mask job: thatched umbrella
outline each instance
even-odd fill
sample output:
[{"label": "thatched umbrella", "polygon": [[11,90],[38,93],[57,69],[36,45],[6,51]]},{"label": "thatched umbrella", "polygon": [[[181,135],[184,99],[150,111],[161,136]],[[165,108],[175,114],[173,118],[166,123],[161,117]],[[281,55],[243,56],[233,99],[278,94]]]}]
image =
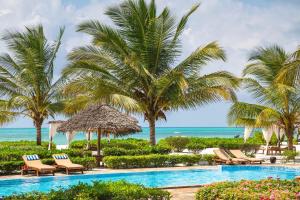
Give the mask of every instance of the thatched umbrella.
[{"label": "thatched umbrella", "polygon": [[60,125],[57,130],[61,132],[86,131],[96,131],[98,136],[97,147],[97,164],[99,167],[99,162],[101,157],[100,153],[100,149],[101,135],[109,133],[113,134],[117,136],[126,135],[137,132],[141,132],[141,128],[138,124],[138,121],[134,118],[126,114],[122,113],[115,109],[107,105],[103,104],[96,104],[89,107],[81,111],[73,116],[68,120]]}]

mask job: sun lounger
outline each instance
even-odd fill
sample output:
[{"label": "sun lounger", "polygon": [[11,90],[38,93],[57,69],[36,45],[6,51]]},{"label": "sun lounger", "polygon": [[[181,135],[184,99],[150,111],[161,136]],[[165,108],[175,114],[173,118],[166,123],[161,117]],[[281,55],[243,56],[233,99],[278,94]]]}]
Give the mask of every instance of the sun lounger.
[{"label": "sun lounger", "polygon": [[39,176],[41,172],[42,173],[52,173],[54,177],[55,173],[55,167],[48,165],[43,164],[39,158],[38,155],[24,155],[22,157],[25,163],[24,167],[22,168],[21,172],[22,176],[26,170],[27,171],[31,170],[36,171],[36,175]]},{"label": "sun lounger", "polygon": [[250,162],[244,159],[234,158],[233,158],[224,151],[225,150],[220,149],[216,149],[212,151],[214,151],[214,152],[218,158],[214,160],[218,163],[231,164],[244,164]]},{"label": "sun lounger", "polygon": [[252,158],[245,155],[241,150],[237,149],[238,150],[230,150],[230,153],[237,158],[242,159],[244,159],[250,162],[251,163],[256,163],[263,164],[261,163],[265,160],[262,159]]},{"label": "sun lounger", "polygon": [[69,174],[70,171],[81,171],[82,175],[83,173],[84,167],[81,165],[72,163],[72,162],[66,154],[54,154],[53,157],[57,166],[57,168],[61,168],[66,169],[66,174]]}]

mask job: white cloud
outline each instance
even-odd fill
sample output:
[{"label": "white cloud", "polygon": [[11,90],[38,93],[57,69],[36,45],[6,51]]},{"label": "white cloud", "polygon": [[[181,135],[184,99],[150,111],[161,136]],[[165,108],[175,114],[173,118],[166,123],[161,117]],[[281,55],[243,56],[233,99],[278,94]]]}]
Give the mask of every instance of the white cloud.
[{"label": "white cloud", "polygon": [[1,10],[0,11],[0,17],[8,14],[11,13],[11,10],[7,9],[3,9]]}]

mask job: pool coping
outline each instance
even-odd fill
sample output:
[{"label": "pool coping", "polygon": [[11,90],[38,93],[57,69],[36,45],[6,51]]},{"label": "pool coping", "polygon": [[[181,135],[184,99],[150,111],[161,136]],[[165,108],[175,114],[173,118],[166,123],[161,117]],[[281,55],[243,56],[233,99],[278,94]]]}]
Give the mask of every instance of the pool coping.
[{"label": "pool coping", "polygon": [[25,179],[47,178],[52,177],[60,177],[75,176],[90,175],[107,174],[132,173],[145,172],[166,171],[171,171],[192,170],[218,170],[220,165],[200,165],[198,166],[189,166],[179,167],[181,166],[176,167],[172,167],[152,168],[144,168],[124,169],[116,169],[100,168],[96,168],[92,170],[84,171],[84,174],[74,173],[67,175],[61,172],[57,172],[56,171],[55,176],[49,175],[35,176],[35,174],[27,175],[23,175],[23,176],[19,174],[17,175],[10,175],[0,176],[0,181],[8,180]]}]

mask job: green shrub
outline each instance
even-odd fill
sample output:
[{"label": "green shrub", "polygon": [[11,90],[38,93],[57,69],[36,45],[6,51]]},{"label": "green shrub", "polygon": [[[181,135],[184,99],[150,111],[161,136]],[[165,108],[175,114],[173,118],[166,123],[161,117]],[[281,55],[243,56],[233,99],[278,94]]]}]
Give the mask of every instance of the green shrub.
[{"label": "green shrub", "polygon": [[159,154],[167,154],[171,152],[171,148],[162,146],[155,145],[157,146],[147,146],[143,148],[137,149],[128,149],[117,147],[106,147],[102,149],[104,157],[105,156],[114,156],[133,155],[140,155]]},{"label": "green shrub", "polygon": [[169,200],[171,196],[169,192],[154,188],[147,188],[143,186],[135,184],[128,183],[123,181],[111,182],[105,182],[97,181],[90,185],[81,183],[77,185],[72,186],[66,189],[53,190],[47,193],[38,192],[34,192],[17,195],[13,195],[3,198],[6,200],[59,200],[67,200],[71,199],[76,200],[102,200],[100,199],[110,200]]},{"label": "green shrub", "polygon": [[206,148],[206,145],[201,143],[189,142],[191,143],[188,143],[186,147],[187,147],[187,149],[192,151],[196,153]]},{"label": "green shrub", "polygon": [[281,154],[283,155],[286,162],[288,162],[290,160],[295,160],[295,157],[299,155],[299,153],[295,151],[291,150],[286,150]]},{"label": "green shrub", "polygon": [[196,195],[196,200],[213,200],[218,199],[229,200],[244,200],[248,199],[255,200],[269,200],[274,199],[278,200],[291,199],[298,199],[300,195],[299,190],[300,192],[300,182],[293,180],[266,179],[268,180],[253,181],[249,181],[245,180],[236,182],[226,182],[216,183],[200,188]]},{"label": "green shrub", "polygon": [[[185,146],[181,145],[181,149],[187,148],[192,151],[197,152],[205,148],[218,148],[237,149],[241,149],[247,151],[258,149],[262,143],[260,142],[262,141],[256,141],[256,139],[249,139],[245,144],[242,138],[206,138],[194,137],[190,137],[186,139],[190,140],[189,141]],[[169,140],[176,145],[176,139],[179,137],[171,137],[160,140],[158,144],[161,145],[168,145],[168,140]],[[176,149],[173,145],[173,149],[175,150]],[[181,138],[178,139],[181,140]],[[183,143],[178,143],[181,144]]]},{"label": "green shrub", "polygon": [[120,169],[121,168],[137,168],[156,167],[163,167],[174,166],[177,164],[191,165],[196,164],[200,161],[201,161],[201,155],[162,155],[152,154],[154,155],[134,156],[110,156],[104,157],[103,161],[107,167]]},{"label": "green shrub", "polygon": [[23,161],[0,161],[0,174],[10,174],[21,169],[21,166],[25,164],[24,163]]},{"label": "green shrub", "polygon": [[207,161],[209,165],[212,165],[213,164],[216,157],[216,155],[205,154],[203,155],[202,156],[202,161]]},{"label": "green shrub", "polygon": [[73,163],[79,164],[84,166],[86,170],[96,167],[96,161],[94,157],[72,157],[70,158]]},{"label": "green shrub", "polygon": [[174,150],[178,152],[182,151],[183,150],[188,146],[186,145],[190,142],[190,138],[186,137],[176,137],[173,136],[165,138],[165,141],[167,145],[168,145]]},{"label": "green shrub", "polygon": [[[127,149],[137,149],[145,146],[149,146],[149,142],[147,140],[131,138],[127,138],[129,139],[112,139],[109,141],[106,139],[101,140],[101,148],[112,147],[117,147]],[[87,141],[85,140],[80,140],[78,141],[74,141],[70,144],[70,148],[81,149],[85,149],[87,145]],[[97,140],[92,140],[90,146],[91,144],[91,149],[96,149],[97,147]]]},{"label": "green shrub", "polygon": [[70,157],[83,157],[92,156],[92,151],[87,150],[75,149],[64,149],[66,150],[56,151],[59,153],[65,153]]},{"label": "green shrub", "polygon": [[[37,146],[35,141],[26,141],[23,140],[19,141],[4,141],[0,142],[0,149],[4,147],[13,147],[11,146],[18,147],[29,147],[33,148],[37,147],[48,148],[48,144],[50,143],[46,142],[42,142],[41,146]],[[52,148],[55,149],[56,147],[56,145],[54,144],[52,144]]]},{"label": "green shrub", "polygon": [[48,147],[44,141],[41,146],[37,146],[35,142],[25,141],[17,141],[13,142],[0,142],[0,174],[9,174],[14,173],[19,171],[24,164],[22,157],[24,155],[38,154],[40,158],[44,164],[53,165],[55,161],[52,159],[52,155],[58,153],[64,153],[68,154],[72,161],[73,159],[75,163],[81,164],[89,169],[95,166],[95,161],[94,157],[91,157],[91,151],[88,151],[81,149],[54,150],[48,151]]},{"label": "green shrub", "polygon": [[[266,142],[261,131],[258,131],[254,132],[253,136],[249,138],[247,142],[249,143],[253,143],[266,144]],[[270,143],[268,144],[273,145],[277,145],[278,141],[278,140],[275,134],[272,134],[270,141]],[[282,137],[281,140],[282,142],[284,139],[284,137]]]}]

